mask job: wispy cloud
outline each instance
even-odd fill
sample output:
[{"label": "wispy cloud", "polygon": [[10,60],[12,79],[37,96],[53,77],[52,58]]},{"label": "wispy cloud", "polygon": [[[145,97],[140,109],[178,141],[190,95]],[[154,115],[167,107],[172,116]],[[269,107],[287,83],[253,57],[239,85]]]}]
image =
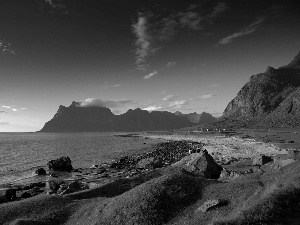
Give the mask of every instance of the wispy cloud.
[{"label": "wispy cloud", "polygon": [[166,96],[163,98],[161,99],[164,101],[172,101],[178,97],[178,95],[170,95]]},{"label": "wispy cloud", "polygon": [[211,98],[215,96],[214,94],[206,94],[204,95],[198,96],[197,99],[207,99]]},{"label": "wispy cloud", "polygon": [[163,44],[173,38],[179,30],[183,29],[187,30],[196,31],[202,30],[206,26],[213,23],[216,18],[222,13],[227,10],[227,6],[225,2],[219,2],[213,7],[211,11],[203,10],[201,4],[194,4],[190,5],[185,9],[178,11],[174,11],[159,13],[156,15],[152,12],[138,12],[137,16],[137,20],[133,22],[132,27],[133,34],[135,35],[135,45],[136,47],[134,51],[136,56],[135,64],[139,70],[146,70],[149,66],[147,63],[147,58],[155,54],[158,50],[162,48]]},{"label": "wispy cloud", "polygon": [[149,79],[158,74],[158,72],[157,71],[153,71],[153,72],[145,76],[144,75],[144,79]]},{"label": "wispy cloud", "polygon": [[257,17],[255,21],[238,32],[235,33],[220,40],[215,47],[217,47],[221,45],[225,45],[230,43],[233,42],[234,39],[244,36],[249,35],[255,32],[260,26],[264,21],[265,19],[265,17]]},{"label": "wispy cloud", "polygon": [[150,33],[150,27],[149,20],[152,14],[148,13],[141,13],[141,11],[138,15],[138,19],[136,23],[133,23],[132,28],[134,35],[135,33],[136,39],[135,43],[136,47],[135,53],[136,55],[136,61],[137,69],[144,70],[146,70],[147,66],[145,62],[146,62],[146,58],[151,54],[152,54],[156,51],[153,47],[152,45],[152,41],[153,37]]},{"label": "wispy cloud", "polygon": [[213,88],[221,86],[220,84],[213,84],[208,86],[209,88]]},{"label": "wispy cloud", "polygon": [[40,10],[43,10],[49,13],[56,14],[69,14],[69,10],[68,12],[66,5],[63,2],[63,0],[42,0],[40,1],[39,2],[40,6]]},{"label": "wispy cloud", "polygon": [[16,54],[15,51],[14,51],[11,43],[5,42],[1,40],[0,41],[0,52],[3,54],[11,54],[15,55]]},{"label": "wispy cloud", "polygon": [[2,105],[3,109],[4,108],[10,109],[15,112],[19,111],[19,109],[12,106],[10,106]]},{"label": "wispy cloud", "polygon": [[224,2],[218,2],[213,9],[213,10],[210,15],[207,16],[208,21],[211,23],[213,23],[214,20],[222,13],[226,11],[228,7],[226,3]]},{"label": "wispy cloud", "polygon": [[168,62],[166,65],[166,67],[167,67],[169,68],[174,66],[178,63],[174,62]]},{"label": "wispy cloud", "polygon": [[79,107],[99,107],[116,108],[121,108],[128,104],[133,102],[134,101],[125,99],[117,100],[105,100],[94,98],[89,98],[79,104]]},{"label": "wispy cloud", "polygon": [[0,121],[0,125],[11,125],[9,124],[11,123],[7,122]]}]

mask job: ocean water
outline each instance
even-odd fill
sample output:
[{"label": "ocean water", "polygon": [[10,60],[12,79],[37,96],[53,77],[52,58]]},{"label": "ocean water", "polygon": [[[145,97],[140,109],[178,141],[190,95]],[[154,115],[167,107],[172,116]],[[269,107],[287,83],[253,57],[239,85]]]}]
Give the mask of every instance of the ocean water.
[{"label": "ocean water", "polygon": [[94,164],[98,164],[106,162],[110,162],[114,159],[126,155],[136,154],[153,144],[158,142],[158,140],[146,139],[142,137],[117,137],[114,135],[126,133],[0,133],[0,185],[8,183],[21,182],[34,176],[33,172],[40,167],[47,169],[46,165],[48,161],[64,156],[69,156],[72,161],[73,168],[89,168]]}]

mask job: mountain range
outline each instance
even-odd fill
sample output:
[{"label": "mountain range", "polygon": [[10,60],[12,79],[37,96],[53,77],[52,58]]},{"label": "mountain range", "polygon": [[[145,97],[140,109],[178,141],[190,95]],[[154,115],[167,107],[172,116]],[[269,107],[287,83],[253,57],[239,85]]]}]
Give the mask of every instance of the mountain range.
[{"label": "mountain range", "polygon": [[[101,107],[81,107],[80,103],[73,101],[70,107],[60,106],[57,112],[51,120],[47,122],[41,130],[41,132],[87,132],[110,131],[140,131],[163,130],[177,129],[194,125],[194,123],[192,119],[185,116],[179,116],[173,113],[162,111],[157,111],[149,112],[138,108],[133,110],[131,109],[125,113],[120,115],[114,115],[109,108]],[[210,114],[204,113],[204,115],[192,114],[199,118],[198,121],[203,121],[207,118],[213,118]]]}]

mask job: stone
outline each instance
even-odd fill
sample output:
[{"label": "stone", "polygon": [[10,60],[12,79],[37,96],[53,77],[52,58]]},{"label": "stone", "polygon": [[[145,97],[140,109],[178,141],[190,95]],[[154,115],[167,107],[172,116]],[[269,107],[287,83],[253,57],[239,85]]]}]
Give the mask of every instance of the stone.
[{"label": "stone", "polygon": [[252,165],[255,166],[261,166],[265,164],[273,161],[273,160],[270,156],[260,155],[258,156],[257,156],[253,158],[253,162]]},{"label": "stone", "polygon": [[64,156],[60,158],[57,158],[59,159],[49,161],[47,164],[50,170],[63,171],[71,171],[73,169],[70,158],[68,156]]},{"label": "stone", "polygon": [[196,210],[199,211],[203,212],[203,213],[212,208],[220,204],[220,201],[217,199],[212,199],[214,200],[209,200],[207,201]]},{"label": "stone", "polygon": [[163,166],[163,164],[161,160],[155,159],[154,157],[150,157],[148,158],[142,159],[136,164],[136,168],[143,169],[153,169],[158,168]]},{"label": "stone", "polygon": [[38,169],[34,172],[34,173],[38,175],[46,175],[46,170],[44,168],[40,168]]},{"label": "stone", "polygon": [[16,190],[14,189],[7,189],[6,192],[6,198],[8,201],[12,201],[16,200]]},{"label": "stone", "polygon": [[59,186],[65,182],[61,179],[51,177],[47,179],[46,182],[46,188],[49,192],[51,190],[55,192],[61,187]]},{"label": "stone", "polygon": [[29,192],[25,192],[21,194],[21,198],[29,198],[33,196],[29,193]]},{"label": "stone", "polygon": [[210,179],[217,179],[219,178],[223,168],[215,162],[212,156],[206,152],[203,152],[199,153],[194,153],[185,157],[178,162],[172,165],[181,167],[194,175],[201,176],[203,176]]}]

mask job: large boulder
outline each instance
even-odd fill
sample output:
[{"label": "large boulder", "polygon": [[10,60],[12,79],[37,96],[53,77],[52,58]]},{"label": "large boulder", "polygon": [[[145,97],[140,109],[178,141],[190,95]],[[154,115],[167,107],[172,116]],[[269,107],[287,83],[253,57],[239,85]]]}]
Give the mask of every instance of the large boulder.
[{"label": "large boulder", "polygon": [[70,158],[68,156],[64,156],[60,158],[57,158],[59,159],[49,161],[47,164],[50,170],[63,171],[71,171],[73,169]]},{"label": "large boulder", "polygon": [[210,179],[217,179],[219,178],[222,171],[222,166],[218,165],[214,160],[212,156],[205,151],[198,153],[194,153],[185,157],[178,162],[172,165],[174,166],[181,167],[186,171],[195,175],[199,176],[203,176]]},{"label": "large boulder", "polygon": [[46,170],[44,168],[40,168],[36,170],[35,173],[35,174],[40,175],[46,175]]}]

